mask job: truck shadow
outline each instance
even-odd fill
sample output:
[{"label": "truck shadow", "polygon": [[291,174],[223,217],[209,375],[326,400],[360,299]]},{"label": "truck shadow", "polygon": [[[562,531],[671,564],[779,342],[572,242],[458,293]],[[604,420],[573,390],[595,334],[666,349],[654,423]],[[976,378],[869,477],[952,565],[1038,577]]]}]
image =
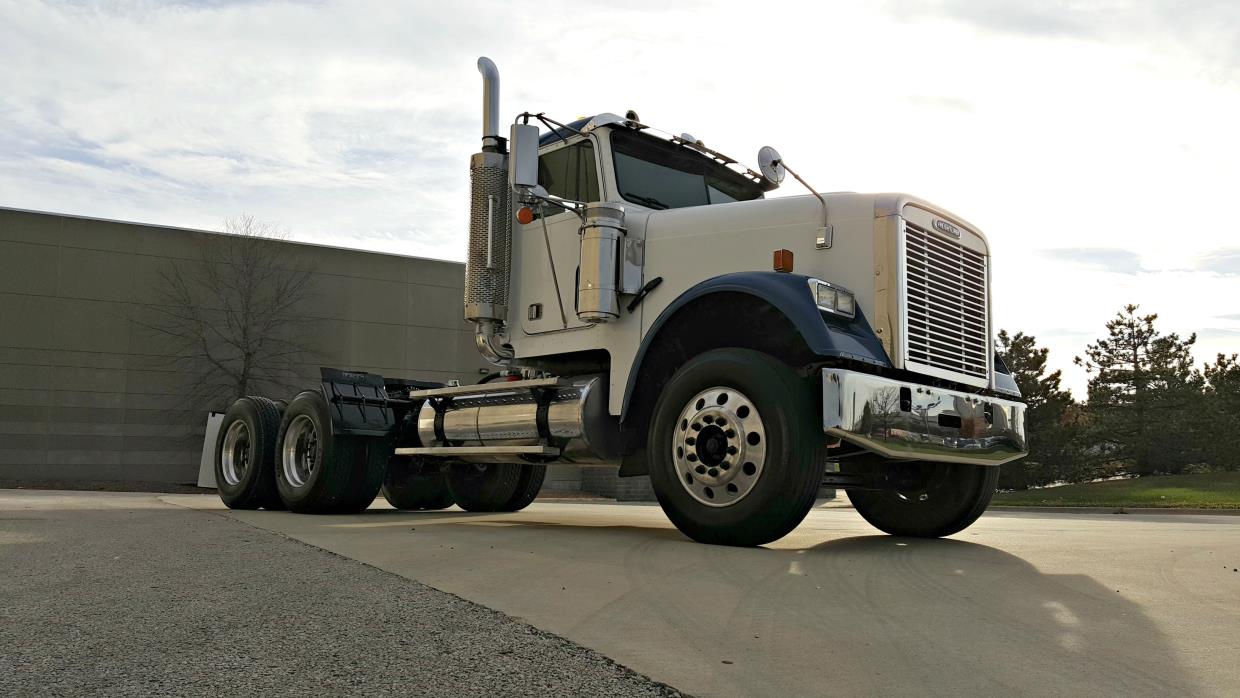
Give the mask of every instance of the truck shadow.
[{"label": "truck shadow", "polygon": [[909,676],[934,675],[936,685],[970,694],[1008,692],[1054,694],[1194,695],[1202,692],[1194,677],[1183,667],[1171,640],[1136,601],[1125,597],[1125,590],[1105,586],[1087,574],[1046,573],[1022,558],[994,547],[952,539],[914,539],[877,535],[831,539],[804,549],[772,551],[788,568],[766,579],[768,593],[807,599],[809,582],[820,599],[800,606],[801,623],[815,622],[831,628],[831,648],[865,648],[869,660],[880,659],[886,669]]}]

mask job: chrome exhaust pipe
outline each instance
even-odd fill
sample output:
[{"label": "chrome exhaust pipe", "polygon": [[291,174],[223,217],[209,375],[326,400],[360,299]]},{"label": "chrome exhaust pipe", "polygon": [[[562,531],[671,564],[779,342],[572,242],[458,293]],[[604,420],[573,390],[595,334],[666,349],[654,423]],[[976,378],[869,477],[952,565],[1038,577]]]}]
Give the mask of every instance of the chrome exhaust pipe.
[{"label": "chrome exhaust pipe", "polygon": [[483,78],[483,140],[499,137],[499,98],[500,82],[498,70],[494,62],[486,57],[479,57],[477,67]]}]

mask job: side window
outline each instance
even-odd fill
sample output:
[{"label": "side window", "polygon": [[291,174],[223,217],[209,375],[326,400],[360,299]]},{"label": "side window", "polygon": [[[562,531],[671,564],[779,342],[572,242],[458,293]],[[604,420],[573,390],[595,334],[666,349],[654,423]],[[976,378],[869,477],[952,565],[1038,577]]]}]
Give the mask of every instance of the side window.
[{"label": "side window", "polygon": [[600,197],[594,151],[591,142],[587,140],[543,154],[539,157],[538,183],[547,190],[549,194],[569,200],[587,202],[598,201]]}]

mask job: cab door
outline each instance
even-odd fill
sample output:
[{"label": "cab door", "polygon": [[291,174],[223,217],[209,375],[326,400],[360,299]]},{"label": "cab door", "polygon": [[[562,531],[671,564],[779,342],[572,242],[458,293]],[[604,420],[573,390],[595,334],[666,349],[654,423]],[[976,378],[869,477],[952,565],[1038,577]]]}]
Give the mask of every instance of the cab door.
[{"label": "cab door", "polygon": [[[575,213],[546,207],[544,216],[524,225],[515,222],[516,263],[514,269],[517,306],[511,311],[521,313],[523,331],[529,335],[593,327],[577,318],[576,299],[580,219]],[[592,139],[578,137],[544,147],[539,156],[539,183],[551,195],[572,201],[588,202],[601,200],[598,163]]]}]

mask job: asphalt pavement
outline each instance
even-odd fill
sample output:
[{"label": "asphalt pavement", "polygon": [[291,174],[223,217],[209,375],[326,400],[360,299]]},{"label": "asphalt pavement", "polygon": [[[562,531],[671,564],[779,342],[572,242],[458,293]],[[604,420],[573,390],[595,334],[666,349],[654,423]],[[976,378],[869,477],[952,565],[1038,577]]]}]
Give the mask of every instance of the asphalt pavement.
[{"label": "asphalt pavement", "polygon": [[543,696],[554,695],[675,696],[675,691],[614,663],[598,653],[467,600],[228,517],[165,503],[152,494],[66,493],[0,490],[0,696],[163,695],[190,696],[312,695]]}]

